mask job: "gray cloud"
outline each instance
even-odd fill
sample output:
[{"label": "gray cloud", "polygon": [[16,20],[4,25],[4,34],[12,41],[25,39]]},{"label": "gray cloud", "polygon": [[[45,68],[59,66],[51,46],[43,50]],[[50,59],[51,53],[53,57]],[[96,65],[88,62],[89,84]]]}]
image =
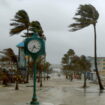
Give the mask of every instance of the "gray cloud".
[{"label": "gray cloud", "polygon": [[20,36],[21,34],[16,36],[10,37],[9,32],[11,28],[9,25],[10,24],[10,20],[14,17],[15,13],[19,10],[22,9],[26,10],[29,15],[31,21],[34,20],[39,20],[44,30],[44,32],[47,38],[46,44],[47,60],[51,62],[52,63],[60,63],[62,57],[64,53],[66,53],[68,49],[74,49],[78,56],[83,54],[88,56],[93,56],[94,52],[94,48],[93,44],[94,42],[94,38],[93,27],[91,26],[77,32],[69,32],[68,29],[69,31],[68,25],[74,22],[73,19],[72,19],[76,11],[80,4],[88,4],[90,3],[95,6],[98,11],[99,11],[100,15],[97,25],[98,47],[98,56],[105,56],[104,52],[105,52],[104,46],[105,44],[105,32],[104,28],[105,24],[104,20],[105,18],[105,10],[104,12],[105,7],[105,5],[104,7],[105,1],[103,0],[0,0],[0,16],[1,20],[0,21],[0,50],[1,50],[8,47],[12,47],[15,51],[17,53],[18,49],[17,51],[16,44],[17,44],[23,40]]}]

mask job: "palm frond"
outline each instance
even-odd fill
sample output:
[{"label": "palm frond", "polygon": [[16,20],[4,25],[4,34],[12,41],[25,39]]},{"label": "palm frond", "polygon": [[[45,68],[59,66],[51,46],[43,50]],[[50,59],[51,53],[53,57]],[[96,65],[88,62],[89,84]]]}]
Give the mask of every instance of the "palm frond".
[{"label": "palm frond", "polygon": [[15,63],[17,63],[17,57],[14,52],[11,48],[6,48],[8,49],[5,49],[2,51],[5,56],[2,58],[6,58],[10,60]]},{"label": "palm frond", "polygon": [[2,56],[0,59],[0,61],[4,61],[2,62],[6,61],[10,61],[10,58],[6,56]]},{"label": "palm frond", "polygon": [[19,10],[16,14],[13,20],[12,18],[12,20],[13,22],[9,24],[12,26],[14,27],[10,30],[10,34],[13,35],[18,34],[24,30],[28,30],[30,23],[29,17],[25,10]]},{"label": "palm frond", "polygon": [[24,10],[20,10],[16,13],[15,17],[15,21],[21,20],[25,19],[24,20],[27,22],[31,21],[29,19],[29,17],[26,11]]},{"label": "palm frond", "polygon": [[25,29],[25,26],[18,26],[16,27],[12,29],[11,28],[10,35],[20,34],[19,33]]},{"label": "palm frond", "polygon": [[92,24],[96,24],[97,22],[98,16],[99,18],[99,13],[98,12],[95,8],[95,7],[89,4],[90,5],[85,4],[87,5],[80,5],[76,13],[75,12],[75,17],[73,18],[75,21],[76,22],[68,26],[72,29],[69,30],[73,32],[74,31],[76,31],[82,29]]},{"label": "palm frond", "polygon": [[86,27],[90,25],[89,23],[79,24],[81,23],[75,23],[73,24],[72,24],[68,27],[71,27],[71,29],[70,31],[74,32],[72,31],[77,31]]},{"label": "palm frond", "polygon": [[39,22],[37,21],[32,21],[30,25],[30,29],[31,31],[36,33],[36,32],[40,35],[44,34],[43,33],[43,30]]}]

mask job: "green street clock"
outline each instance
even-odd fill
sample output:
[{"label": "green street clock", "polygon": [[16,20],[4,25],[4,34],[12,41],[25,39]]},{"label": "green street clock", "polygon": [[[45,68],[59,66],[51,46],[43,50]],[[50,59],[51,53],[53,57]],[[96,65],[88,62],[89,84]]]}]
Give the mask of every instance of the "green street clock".
[{"label": "green street clock", "polygon": [[27,47],[30,53],[35,53],[39,52],[41,48],[41,44],[39,40],[38,40],[32,39],[34,40],[30,40],[28,43],[28,46]]},{"label": "green street clock", "polygon": [[30,105],[39,105],[39,103],[37,99],[36,90],[36,76],[37,72],[36,67],[37,65],[36,60],[38,56],[45,55],[45,40],[41,39],[43,38],[38,37],[38,35],[36,34],[32,34],[34,35],[30,38],[25,39],[24,44],[24,49],[25,55],[31,56],[33,60],[34,64],[33,63],[34,69],[33,67],[34,75],[34,82],[33,93],[32,102],[31,100]]},{"label": "green street clock", "polygon": [[24,50],[26,55],[32,56],[32,59],[34,56],[34,58],[41,55],[45,55],[45,41],[41,38],[37,36],[39,35],[36,34],[32,34],[34,35],[30,38],[27,38],[24,43],[25,44],[24,47],[25,45]]}]

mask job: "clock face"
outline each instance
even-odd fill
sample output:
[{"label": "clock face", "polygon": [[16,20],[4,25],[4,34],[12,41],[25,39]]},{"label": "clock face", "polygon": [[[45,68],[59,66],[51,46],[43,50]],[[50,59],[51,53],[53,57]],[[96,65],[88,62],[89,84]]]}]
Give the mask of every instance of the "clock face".
[{"label": "clock face", "polygon": [[28,46],[28,50],[32,53],[36,53],[40,50],[41,46],[40,42],[37,40],[31,40],[30,42],[29,40]]}]

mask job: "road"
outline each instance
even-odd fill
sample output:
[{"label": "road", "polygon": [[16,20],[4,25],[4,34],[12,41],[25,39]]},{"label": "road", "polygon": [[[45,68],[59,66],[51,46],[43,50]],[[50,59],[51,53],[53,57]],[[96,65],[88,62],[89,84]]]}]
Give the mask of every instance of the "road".
[{"label": "road", "polygon": [[[77,80],[73,80],[72,82],[62,77],[56,77],[58,78],[53,78],[48,81],[44,81],[43,88],[39,88],[39,84],[37,84],[37,93],[38,99],[41,104],[42,105],[105,105],[105,95],[104,90],[102,94],[99,92],[98,85],[94,84],[89,81],[88,82],[88,88],[84,90],[82,87],[83,83],[83,81]],[[14,85],[9,87],[0,87],[0,105],[30,105],[28,104],[31,100],[32,96],[32,82],[28,83],[30,84],[24,84],[26,85],[20,84],[20,89],[19,91],[15,91],[14,89]]]}]

